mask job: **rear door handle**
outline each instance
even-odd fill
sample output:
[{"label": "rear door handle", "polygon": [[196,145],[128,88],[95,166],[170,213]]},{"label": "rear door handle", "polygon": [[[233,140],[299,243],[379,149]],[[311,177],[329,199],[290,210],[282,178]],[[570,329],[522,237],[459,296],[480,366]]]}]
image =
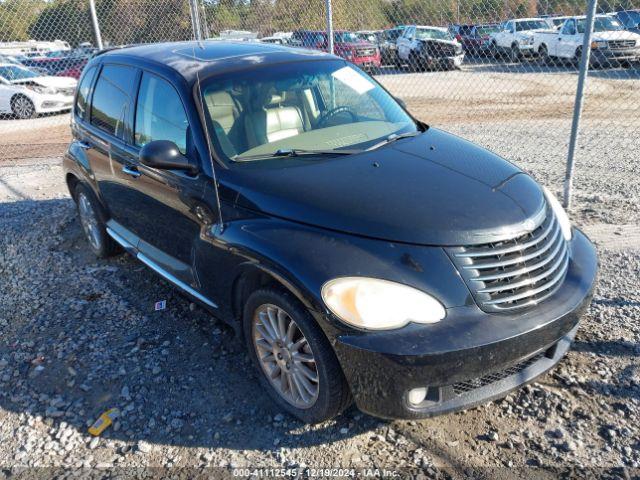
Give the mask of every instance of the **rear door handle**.
[{"label": "rear door handle", "polygon": [[136,167],[128,165],[126,165],[122,167],[122,172],[133,177],[133,178],[137,178],[141,176],[141,172],[138,171]]}]

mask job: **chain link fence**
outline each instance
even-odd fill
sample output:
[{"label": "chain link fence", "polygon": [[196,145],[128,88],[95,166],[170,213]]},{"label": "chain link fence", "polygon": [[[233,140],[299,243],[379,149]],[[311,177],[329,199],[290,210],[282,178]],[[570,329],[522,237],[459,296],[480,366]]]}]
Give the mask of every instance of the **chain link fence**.
[{"label": "chain link fence", "polygon": [[[640,131],[640,0],[597,1],[591,42],[587,12],[593,3],[582,0],[313,0],[304,3],[297,0],[95,0],[95,10],[103,46],[178,40],[224,38],[285,44],[291,47],[330,50],[370,72],[418,118],[435,127],[451,131],[488,148],[521,166],[558,193],[562,192],[571,140],[581,60],[589,66],[575,151],[574,213],[584,222],[637,223],[640,218],[640,191],[637,138]],[[0,66],[16,62],[42,75],[77,77],[97,45],[89,0],[0,0]],[[34,112],[15,103],[14,91],[0,107],[0,161],[61,155],[69,138],[68,112]],[[330,4],[333,35],[327,35]]]}]

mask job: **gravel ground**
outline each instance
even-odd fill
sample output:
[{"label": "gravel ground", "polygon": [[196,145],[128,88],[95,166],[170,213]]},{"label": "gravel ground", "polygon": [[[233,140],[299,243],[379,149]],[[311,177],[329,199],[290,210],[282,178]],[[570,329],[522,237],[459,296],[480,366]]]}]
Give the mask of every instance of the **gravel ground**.
[{"label": "gravel ground", "polygon": [[[585,478],[593,474],[624,479],[640,475],[640,291],[640,231],[637,220],[637,183],[628,201],[615,183],[602,190],[598,177],[580,183],[574,217],[597,242],[602,266],[599,286],[570,354],[550,373],[505,398],[471,410],[418,422],[379,421],[352,408],[333,421],[310,427],[278,412],[258,385],[242,347],[229,328],[221,325],[128,255],[98,261],[89,251],[64,186],[59,159],[44,160],[0,163],[0,419],[0,476],[27,471],[24,467],[57,467],[115,475],[113,468],[190,467],[189,476],[211,466],[229,474],[237,467],[314,467],[381,468],[399,473],[445,478],[471,475],[484,478],[554,478],[557,468],[568,468]],[[535,161],[535,135],[514,137],[523,146],[520,160],[542,180],[553,180],[560,171],[544,158]],[[87,428],[105,409],[119,408],[120,418],[99,437],[88,435]],[[484,137],[467,125],[458,131],[468,137]],[[167,300],[167,310],[154,312],[154,301]]]}]

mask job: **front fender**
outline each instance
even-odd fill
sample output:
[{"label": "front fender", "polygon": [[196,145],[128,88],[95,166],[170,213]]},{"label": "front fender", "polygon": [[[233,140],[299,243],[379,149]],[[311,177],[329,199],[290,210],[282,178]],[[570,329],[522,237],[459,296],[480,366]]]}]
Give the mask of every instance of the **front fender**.
[{"label": "front fender", "polygon": [[217,241],[234,256],[233,267],[227,270],[229,279],[225,281],[226,298],[231,304],[234,281],[250,268],[256,268],[266,272],[298,297],[306,307],[326,318],[331,318],[321,298],[321,287],[330,279],[346,276],[361,276],[385,279],[409,285],[431,294],[440,300],[446,308],[457,306],[473,304],[473,299],[444,251],[438,247],[417,246],[370,239],[331,231],[279,219],[263,217],[234,221],[226,225]]}]

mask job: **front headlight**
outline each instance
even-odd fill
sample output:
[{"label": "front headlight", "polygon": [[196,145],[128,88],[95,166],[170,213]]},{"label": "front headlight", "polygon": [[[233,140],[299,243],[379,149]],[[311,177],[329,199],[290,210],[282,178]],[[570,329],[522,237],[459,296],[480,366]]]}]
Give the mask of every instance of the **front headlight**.
[{"label": "front headlight", "polygon": [[554,195],[545,187],[543,187],[543,190],[548,203],[550,206],[560,226],[563,235],[566,241],[570,241],[572,237],[572,230],[571,223],[564,209],[560,203]]},{"label": "front headlight", "polygon": [[400,328],[410,322],[426,324],[435,323],[445,318],[446,312],[442,304],[431,296],[417,289],[401,284],[385,280],[362,277],[344,277],[331,280],[323,285],[321,294],[326,305],[336,316],[349,325],[368,330],[383,330]]},{"label": "front headlight", "polygon": [[593,41],[591,44],[591,48],[594,49],[604,49],[608,48],[608,42],[606,41]]},{"label": "front headlight", "polygon": [[36,85],[31,85],[26,88],[28,88],[38,93],[45,94],[56,94],[58,93],[57,89],[56,89],[52,87],[47,87]]}]

